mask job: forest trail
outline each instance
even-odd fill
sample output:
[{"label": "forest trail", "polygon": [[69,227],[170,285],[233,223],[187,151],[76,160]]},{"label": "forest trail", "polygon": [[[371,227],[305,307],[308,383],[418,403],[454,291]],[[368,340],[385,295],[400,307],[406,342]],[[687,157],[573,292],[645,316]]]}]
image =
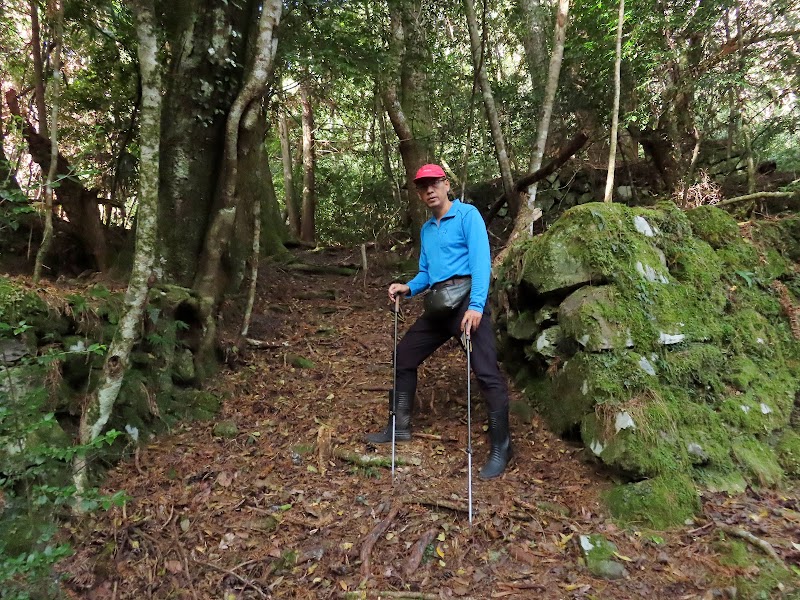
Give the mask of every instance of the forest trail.
[{"label": "forest trail", "polygon": [[[535,415],[513,409],[511,422],[515,457],[504,477],[486,483],[476,477],[489,449],[483,427],[485,412],[477,386],[473,384],[474,525],[467,519],[466,360],[454,341],[442,347],[421,370],[413,441],[398,446],[398,455],[418,463],[398,468],[393,485],[389,468],[358,466],[342,457],[347,453],[389,456],[389,448],[368,448],[363,433],[383,427],[392,375],[392,315],[385,291],[392,277],[384,271],[350,277],[290,271],[270,265],[263,267],[250,336],[268,344],[240,352],[233,367],[224,367],[211,387],[226,399],[216,421],[188,423],[151,443],[107,474],[106,489],[128,491],[128,505],[73,523],[74,556],[63,565],[70,597],[95,599],[160,598],[525,598],[653,598],[724,598],[734,576],[756,578],[759,568],[723,566],[715,558],[720,525],[741,528],[771,543],[786,563],[797,565],[800,555],[790,542],[800,540],[800,508],[796,495],[752,491],[736,499],[710,494],[703,495],[705,519],[668,533],[622,528],[612,522],[599,497],[614,482],[585,456],[583,449],[551,435]],[[615,581],[594,577],[580,563],[579,535],[596,533],[615,543],[628,575]],[[401,335],[420,313],[420,301],[405,301]],[[227,438],[214,435],[215,423],[232,420],[239,432]],[[303,253],[304,260],[347,260],[345,255]],[[519,402],[519,393],[511,388],[512,407]],[[314,363],[304,369],[298,356]],[[347,595],[362,588],[367,595]]]}]

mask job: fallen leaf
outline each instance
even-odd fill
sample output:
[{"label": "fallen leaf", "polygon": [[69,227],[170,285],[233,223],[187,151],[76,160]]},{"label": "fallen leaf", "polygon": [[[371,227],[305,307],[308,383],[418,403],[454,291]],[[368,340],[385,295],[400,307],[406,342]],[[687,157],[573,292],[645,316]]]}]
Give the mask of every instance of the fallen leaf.
[{"label": "fallen leaf", "polygon": [[631,562],[634,560],[631,558],[626,556],[619,553],[615,551],[613,554],[615,556],[619,559],[627,562]]},{"label": "fallen leaf", "polygon": [[183,567],[180,561],[176,560],[167,560],[164,564],[166,570],[173,574],[182,573]]}]

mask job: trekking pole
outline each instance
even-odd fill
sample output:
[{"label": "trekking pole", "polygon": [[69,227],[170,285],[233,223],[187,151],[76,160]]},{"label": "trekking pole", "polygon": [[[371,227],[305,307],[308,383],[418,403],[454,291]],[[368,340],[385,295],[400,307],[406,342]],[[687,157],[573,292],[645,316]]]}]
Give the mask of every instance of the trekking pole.
[{"label": "trekking pole", "polygon": [[400,297],[399,294],[395,294],[394,317],[394,336],[393,359],[393,374],[392,397],[391,417],[392,419],[392,461],[391,465],[392,479],[392,483],[394,483],[395,473],[396,429],[396,395],[397,367],[397,356],[398,318]]},{"label": "trekking pole", "polygon": [[466,351],[467,361],[467,409],[468,431],[467,449],[468,465],[468,487],[469,521],[471,527],[473,518],[472,485],[472,454],[471,431],[471,353],[472,347],[470,335],[465,332],[464,337],[464,346]]}]

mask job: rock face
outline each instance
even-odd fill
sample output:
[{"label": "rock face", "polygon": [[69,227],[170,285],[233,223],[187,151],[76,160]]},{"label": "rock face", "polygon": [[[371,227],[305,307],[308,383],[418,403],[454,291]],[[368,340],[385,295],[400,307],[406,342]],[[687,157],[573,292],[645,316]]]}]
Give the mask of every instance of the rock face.
[{"label": "rock face", "polygon": [[[557,433],[578,436],[599,460],[637,480],[657,478],[660,494],[647,494],[668,501],[684,500],[686,510],[671,511],[682,519],[696,508],[696,497],[685,492],[685,476],[696,485],[717,490],[739,490],[747,484],[771,485],[797,473],[797,429],[790,426],[800,387],[800,342],[792,336],[790,317],[800,295],[800,277],[795,261],[800,253],[800,219],[751,225],[749,239],[743,238],[735,221],[721,209],[705,206],[686,213],[667,202],[645,209],[613,204],[587,203],[568,210],[546,232],[512,248],[500,269],[493,293],[497,304],[508,309],[497,318],[502,357],[527,397]],[[615,503],[633,518],[641,518],[645,505],[637,500]],[[663,489],[666,482],[682,480],[680,493]],[[777,279],[786,291],[782,297],[773,283]],[[619,497],[638,498],[642,495],[630,492]]]}]

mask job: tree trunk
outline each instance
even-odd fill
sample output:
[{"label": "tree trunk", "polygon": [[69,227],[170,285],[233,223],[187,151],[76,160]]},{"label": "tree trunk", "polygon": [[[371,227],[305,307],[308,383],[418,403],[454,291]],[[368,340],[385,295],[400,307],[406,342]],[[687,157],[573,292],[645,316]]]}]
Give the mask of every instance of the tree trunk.
[{"label": "tree trunk", "polygon": [[614,89],[615,90],[613,107],[608,169],[604,198],[604,202],[610,203],[612,198],[615,172],[619,111],[621,80],[621,47],[622,33],[625,13],[624,0],[619,0],[619,9],[617,29]]},{"label": "tree trunk", "polygon": [[486,113],[490,126],[491,135],[494,143],[495,151],[506,197],[511,215],[515,217],[519,209],[518,197],[513,187],[513,180],[504,138],[485,66],[485,54],[478,28],[475,12],[472,0],[464,0],[464,4],[468,26],[474,67],[481,89]]},{"label": "tree trunk", "polygon": [[[390,58],[399,66],[399,77],[390,75],[382,90],[382,96],[386,110],[399,141],[399,149],[406,175],[407,203],[406,223],[409,227],[415,246],[419,247],[420,228],[427,218],[425,206],[415,197],[413,179],[420,166],[432,160],[430,141],[432,130],[430,116],[425,108],[425,73],[429,63],[427,43],[420,25],[420,6],[417,0],[403,0],[389,3],[391,26],[389,49]],[[397,80],[401,85],[398,90]]]},{"label": "tree trunk", "polygon": [[[542,114],[538,127],[537,143],[531,161],[529,172],[536,172],[541,166],[548,134],[551,116],[557,88],[564,48],[569,7],[569,0],[559,0],[553,48],[549,68]],[[541,216],[541,211],[535,207],[537,183],[533,183],[528,189],[528,196],[527,201],[521,203],[520,210],[515,222],[512,232],[506,245],[508,247],[521,236],[532,235],[534,222]],[[504,257],[505,253],[501,253],[496,259],[495,263],[500,264]]]},{"label": "tree trunk", "polygon": [[546,12],[538,0],[518,0],[517,6],[522,18],[522,32],[520,36],[525,53],[528,71],[534,88],[538,87],[541,75],[544,71],[546,48],[544,30],[544,24]]},{"label": "tree trunk", "polygon": [[538,126],[537,142],[529,166],[529,172],[534,172],[541,167],[546,144],[553,107],[558,84],[564,49],[569,8],[569,0],[559,0],[552,54],[550,60],[549,68],[541,119]]},{"label": "tree trunk", "polygon": [[305,242],[313,244],[316,240],[315,215],[316,205],[315,169],[316,165],[314,119],[313,109],[309,95],[308,83],[304,82],[299,85],[302,108],[302,132],[303,142],[302,147],[303,181],[301,231],[300,239]]},{"label": "tree trunk", "polygon": [[390,150],[384,113],[385,111],[379,91],[376,96],[376,108],[381,146],[382,163],[384,174],[391,189],[394,205],[399,209],[403,203],[399,186],[395,178],[392,166],[390,154]]},{"label": "tree trunk", "polygon": [[[64,11],[63,1],[56,0],[54,4],[55,18],[53,69],[53,79],[50,87],[51,97],[50,140],[51,144],[50,159],[50,166],[47,174],[45,188],[45,220],[43,237],[36,255],[33,276],[33,283],[39,283],[44,260],[49,250],[53,235],[53,212],[54,184],[57,166],[58,152],[58,113],[60,102],[60,77]],[[45,132],[47,130],[45,113],[41,113],[40,124],[45,123]],[[32,14],[36,14],[36,8],[34,4]]]},{"label": "tree trunk", "polygon": [[[249,0],[234,3],[223,0],[211,0],[202,7],[196,1],[185,5],[167,21],[166,38],[175,41],[169,45],[171,52],[162,117],[162,136],[159,237],[167,277],[180,285],[189,286],[195,280],[207,229],[216,211],[222,182],[226,118],[241,87],[244,75],[243,58],[248,56],[256,35],[260,2]],[[224,87],[212,82],[226,80]]]},{"label": "tree trunk", "polygon": [[[38,132],[42,137],[49,138],[48,127],[47,112],[45,98],[44,66],[41,52],[42,50],[40,31],[41,31],[38,13],[38,4],[37,0],[30,0],[31,34],[31,49],[34,72],[34,101],[37,113]],[[63,16],[63,5],[59,11]],[[55,43],[60,45],[60,40],[56,39]]]},{"label": "tree trunk", "polygon": [[300,217],[295,196],[290,139],[290,134],[287,120],[286,111],[283,109],[278,111],[279,131],[284,181],[285,202],[288,218],[290,234],[296,239],[300,239]]},{"label": "tree trunk", "polygon": [[[255,55],[244,83],[231,107],[226,124],[222,180],[219,205],[207,233],[202,257],[194,288],[203,300],[208,312],[202,316],[210,320],[225,287],[225,280],[221,272],[222,257],[228,248],[236,220],[239,138],[243,115],[251,103],[264,94],[272,66],[277,44],[276,28],[280,20],[282,5],[279,0],[268,0],[263,7],[259,21],[257,37],[255,41]],[[207,321],[207,332],[211,329]]]},{"label": "tree trunk", "polygon": [[[124,376],[128,368],[130,352],[139,331],[155,259],[157,238],[161,93],[161,78],[158,62],[158,41],[153,0],[136,0],[134,4],[142,87],[142,105],[140,131],[140,184],[134,262],[119,323],[105,360],[102,378],[95,393],[91,396],[83,412],[80,427],[80,441],[84,446],[99,437],[112,413]],[[79,493],[85,490],[87,467],[85,459],[78,458],[75,464],[75,482]]]},{"label": "tree trunk", "polygon": [[[102,271],[107,268],[107,252],[105,236],[101,221],[98,205],[99,201],[95,193],[84,188],[74,175],[72,167],[63,155],[59,153],[56,163],[56,170],[59,180],[56,196],[68,219],[75,227],[79,238],[87,255],[94,258],[96,267]],[[6,102],[12,115],[21,119],[23,136],[28,144],[28,149],[32,158],[40,167],[43,172],[48,172],[51,164],[51,140],[39,135],[29,121],[22,117],[15,89],[9,89],[6,93]]]}]

